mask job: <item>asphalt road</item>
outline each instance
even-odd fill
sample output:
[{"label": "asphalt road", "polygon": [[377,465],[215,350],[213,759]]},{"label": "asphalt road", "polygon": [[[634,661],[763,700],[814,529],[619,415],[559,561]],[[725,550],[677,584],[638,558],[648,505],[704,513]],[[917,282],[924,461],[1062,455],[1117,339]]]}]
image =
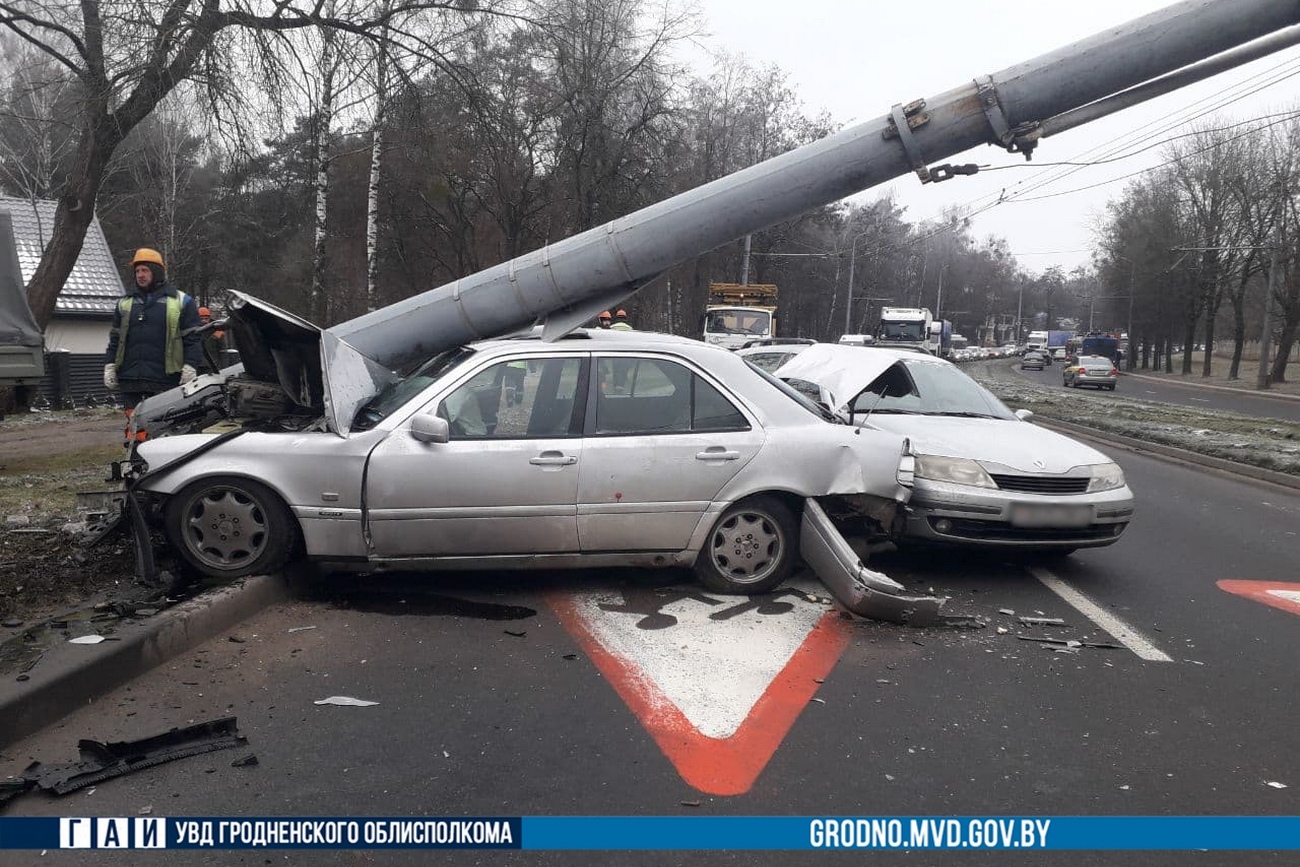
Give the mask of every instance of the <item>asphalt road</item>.
[{"label": "asphalt road", "polygon": [[[1300,754],[1296,746],[1300,609],[1284,588],[1299,590],[1300,495],[1115,450],[1139,498],[1138,518],[1117,546],[1053,560],[885,553],[871,563],[912,587],[949,594],[949,614],[968,616],[949,626],[918,629],[840,618],[815,585],[755,604],[704,596],[679,573],[614,572],[550,575],[415,577],[362,588],[334,582],[319,597],[279,605],[5,751],[0,774],[18,773],[32,760],[70,761],[78,738],[129,739],[232,713],[249,746],[160,765],[60,799],[32,793],[12,802],[5,815],[303,816],[574,815],[1300,815]],[[824,853],[684,852],[439,853],[440,864],[821,864]],[[1039,852],[1032,863],[1093,865],[1294,864],[1294,853]],[[167,863],[357,863],[373,859],[363,852],[282,850],[274,852],[168,852]],[[1005,864],[1008,853],[927,852],[924,863]],[[5,852],[5,864],[85,863],[76,853]],[[428,852],[370,853],[383,863],[429,864]],[[144,853],[97,853],[96,864],[140,864]],[[314,704],[337,694],[377,701],[370,708]],[[1061,618],[1063,626],[1025,625],[1021,617]],[[236,769],[231,762],[252,753],[258,766]],[[750,688],[763,695],[745,715]],[[767,659],[791,659],[775,674]]]},{"label": "asphalt road", "polygon": [[[1184,384],[1145,377],[1122,374],[1115,393],[1141,400],[1207,409],[1218,409],[1258,418],[1270,418],[1300,423],[1300,400],[1261,396],[1246,392],[1217,388],[1204,388],[1194,383]],[[1017,363],[1012,362],[1014,369],[1021,375],[1045,385],[1062,387],[1062,363],[1056,362],[1042,371],[1020,370]]]}]

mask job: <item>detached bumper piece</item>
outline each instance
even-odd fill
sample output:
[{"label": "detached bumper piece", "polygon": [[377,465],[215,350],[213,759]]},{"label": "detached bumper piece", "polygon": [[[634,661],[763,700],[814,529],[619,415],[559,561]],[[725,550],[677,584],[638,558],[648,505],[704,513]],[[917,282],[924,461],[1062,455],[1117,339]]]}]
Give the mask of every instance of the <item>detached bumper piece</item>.
[{"label": "detached bumper piece", "polygon": [[941,610],[949,598],[909,595],[904,587],[881,573],[868,569],[836,528],[826,513],[815,500],[805,500],[801,531],[801,546],[804,559],[834,596],[850,611],[863,617],[907,625],[924,626],[938,622]]},{"label": "detached bumper piece", "polygon": [[63,795],[109,779],[182,758],[246,745],[248,740],[238,734],[236,718],[227,717],[182,728],[173,729],[166,733],[134,741],[106,743],[83,739],[78,744],[81,762],[52,765],[35,762],[23,771],[22,780],[8,797],[35,786],[58,795]]}]

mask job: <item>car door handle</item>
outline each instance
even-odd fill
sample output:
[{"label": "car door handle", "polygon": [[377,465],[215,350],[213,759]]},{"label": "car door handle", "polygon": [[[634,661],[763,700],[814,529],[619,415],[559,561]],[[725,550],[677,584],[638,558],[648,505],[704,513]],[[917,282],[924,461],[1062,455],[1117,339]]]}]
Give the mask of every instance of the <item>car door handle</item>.
[{"label": "car door handle", "polygon": [[577,457],[572,455],[565,455],[559,452],[543,452],[543,453],[529,460],[529,464],[537,466],[566,466],[574,464],[578,461]]},{"label": "car door handle", "polygon": [[699,453],[695,456],[697,460],[704,461],[733,461],[740,459],[740,454],[738,451],[728,450],[723,447],[711,447]]}]

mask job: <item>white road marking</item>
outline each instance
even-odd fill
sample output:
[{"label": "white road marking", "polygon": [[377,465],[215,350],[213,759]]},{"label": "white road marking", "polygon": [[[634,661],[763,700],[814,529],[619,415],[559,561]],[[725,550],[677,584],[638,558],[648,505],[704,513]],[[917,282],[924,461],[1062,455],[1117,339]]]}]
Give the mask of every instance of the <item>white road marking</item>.
[{"label": "white road marking", "polygon": [[[754,608],[742,597],[702,595],[718,600],[714,606],[689,598],[671,602],[657,609],[677,620],[670,628],[644,629],[638,626],[641,615],[618,610],[625,604],[621,592],[581,594],[573,601],[591,634],[610,652],[632,663],[659,691],[655,693],[673,704],[704,735],[722,740],[733,735],[829,608],[796,595],[778,595],[771,599],[772,614],[752,610],[721,620],[710,617],[736,607]],[[813,589],[792,581],[783,588],[824,595],[824,588]]]},{"label": "white road marking", "polygon": [[1138,631],[1094,602],[1081,592],[1046,570],[1038,567],[1032,567],[1028,570],[1044,585],[1142,659],[1149,661],[1172,662],[1172,658],[1159,649],[1148,639]]},{"label": "white road marking", "polygon": [[1189,398],[1190,400],[1200,402],[1204,402],[1208,403],[1212,401],[1208,399],[1196,398]]}]

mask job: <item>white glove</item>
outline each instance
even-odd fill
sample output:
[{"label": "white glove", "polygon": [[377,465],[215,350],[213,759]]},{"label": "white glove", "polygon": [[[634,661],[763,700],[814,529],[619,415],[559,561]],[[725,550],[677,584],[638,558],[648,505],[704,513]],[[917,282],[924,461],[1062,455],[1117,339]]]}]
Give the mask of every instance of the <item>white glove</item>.
[{"label": "white glove", "polygon": [[105,387],[110,390],[116,390],[118,386],[118,379],[116,371],[116,366],[113,362],[105,365],[103,379]]},{"label": "white glove", "polygon": [[192,366],[187,364],[182,367],[180,375],[180,384],[184,385],[194,380],[197,374],[196,369]]}]

